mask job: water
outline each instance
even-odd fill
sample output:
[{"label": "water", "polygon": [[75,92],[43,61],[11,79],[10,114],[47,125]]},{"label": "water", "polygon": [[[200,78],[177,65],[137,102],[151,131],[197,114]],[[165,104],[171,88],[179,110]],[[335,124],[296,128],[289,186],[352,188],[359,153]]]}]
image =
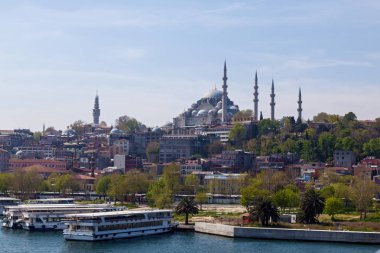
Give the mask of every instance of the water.
[{"label": "water", "polygon": [[128,252],[133,253],[145,252],[148,253],[191,253],[195,252],[208,253],[228,253],[237,252],[242,253],[246,252],[265,253],[279,252],[282,253],[315,253],[319,252],[328,253],[357,253],[365,253],[369,252],[373,253],[380,249],[380,245],[371,245],[328,243],[302,242],[270,240],[240,239],[235,239],[189,232],[178,232],[167,234],[128,239],[100,242],[89,242],[65,241],[61,232],[31,232],[20,230],[0,229],[0,252],[9,253],[24,252],[31,253],[44,252],[42,253],[54,252],[87,253],[85,252],[98,253]]}]

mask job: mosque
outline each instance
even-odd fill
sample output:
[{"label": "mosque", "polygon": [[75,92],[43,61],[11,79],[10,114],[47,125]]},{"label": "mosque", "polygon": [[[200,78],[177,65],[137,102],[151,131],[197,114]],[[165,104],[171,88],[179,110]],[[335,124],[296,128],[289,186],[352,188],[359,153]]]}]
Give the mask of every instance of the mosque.
[{"label": "mosque", "polygon": [[[225,125],[231,122],[233,117],[239,110],[239,106],[234,103],[228,96],[227,87],[227,72],[226,61],[224,64],[224,72],[222,90],[214,89],[208,92],[200,99],[189,108],[178,116],[173,119],[173,133],[179,133],[188,132],[196,127],[206,126]],[[254,108],[252,118],[252,122],[259,122],[258,107],[259,100],[258,95],[258,82],[257,71],[255,77],[254,91],[253,96]],[[274,82],[272,79],[271,96],[270,94],[271,100],[270,104],[271,110],[271,120],[275,120],[275,99]],[[298,120],[302,120],[302,109],[301,90],[299,90],[298,110]]]},{"label": "mosque", "polygon": [[199,100],[184,112],[177,117],[173,119],[173,130],[191,128],[198,126],[211,125],[218,125],[230,122],[233,116],[239,111],[239,107],[235,105],[233,101],[228,98],[227,87],[227,73],[226,62],[224,66],[224,71],[222,91],[216,89],[216,87],[208,92]]}]

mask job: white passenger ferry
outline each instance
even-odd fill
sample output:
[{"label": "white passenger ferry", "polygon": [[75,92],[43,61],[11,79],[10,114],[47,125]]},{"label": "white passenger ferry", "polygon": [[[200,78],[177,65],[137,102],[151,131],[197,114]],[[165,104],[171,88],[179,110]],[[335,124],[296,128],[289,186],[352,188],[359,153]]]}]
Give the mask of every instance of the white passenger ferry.
[{"label": "white passenger ferry", "polygon": [[145,210],[143,211],[121,211],[113,212],[95,213],[77,214],[67,215],[69,228],[63,231],[65,240],[71,240],[94,241],[126,238],[163,233],[169,232],[179,224],[172,220],[173,216],[171,210]]},{"label": "white passenger ferry", "polygon": [[20,204],[22,202],[19,199],[7,197],[0,197],[0,218],[3,214],[5,205],[6,206],[15,206]]},{"label": "white passenger ferry", "polygon": [[5,207],[7,208],[3,222],[3,227],[14,228],[22,228],[26,230],[39,230],[43,231],[52,230],[62,230],[68,227],[63,220],[67,214],[100,212],[113,211],[117,210],[117,208],[107,205],[89,205],[67,204],[51,204],[47,205],[43,204],[27,204],[13,207]]}]

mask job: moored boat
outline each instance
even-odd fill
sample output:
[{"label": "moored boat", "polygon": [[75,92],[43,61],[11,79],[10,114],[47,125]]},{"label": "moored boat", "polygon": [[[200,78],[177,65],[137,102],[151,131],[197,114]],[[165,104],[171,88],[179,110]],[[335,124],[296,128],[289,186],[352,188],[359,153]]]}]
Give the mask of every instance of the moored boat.
[{"label": "moored boat", "polygon": [[67,215],[68,221],[67,220],[68,228],[63,231],[65,240],[96,241],[143,236],[170,232],[179,224],[173,221],[172,210],[143,210],[141,211],[121,211],[97,213],[75,214]]},{"label": "moored boat", "polygon": [[63,220],[64,220],[67,214],[84,213],[105,212],[118,210],[118,208],[107,205],[91,205],[69,204],[27,204],[14,207],[6,207],[5,217],[3,220],[3,227],[14,228],[22,228],[26,230],[38,230],[42,231],[53,230],[64,230],[67,226]]},{"label": "moored boat", "polygon": [[0,218],[3,214],[5,205],[6,206],[15,206],[20,204],[21,202],[20,200],[16,198],[4,197],[0,197]]}]

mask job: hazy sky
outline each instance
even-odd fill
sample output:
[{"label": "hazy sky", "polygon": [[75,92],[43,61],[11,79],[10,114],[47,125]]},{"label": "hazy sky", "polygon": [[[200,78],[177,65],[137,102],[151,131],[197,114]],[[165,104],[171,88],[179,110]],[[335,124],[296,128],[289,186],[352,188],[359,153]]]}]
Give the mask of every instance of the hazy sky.
[{"label": "hazy sky", "polygon": [[259,109],[268,118],[270,113],[269,99],[271,79],[274,78],[276,94],[276,117],[296,115],[298,88],[302,88],[305,120],[322,111],[339,114],[352,111],[361,119],[373,119],[380,116],[380,0],[363,0],[269,1],[170,1],[62,0],[21,1],[0,1],[0,129],[27,128],[40,131],[43,124],[62,129],[78,119],[91,123],[94,99],[97,89],[100,97],[101,119],[112,125],[118,116],[125,115],[133,116],[149,126],[162,125],[176,116],[216,85],[221,88],[224,60],[227,60],[229,97],[243,109],[252,109],[254,71],[258,69],[259,81]]}]

